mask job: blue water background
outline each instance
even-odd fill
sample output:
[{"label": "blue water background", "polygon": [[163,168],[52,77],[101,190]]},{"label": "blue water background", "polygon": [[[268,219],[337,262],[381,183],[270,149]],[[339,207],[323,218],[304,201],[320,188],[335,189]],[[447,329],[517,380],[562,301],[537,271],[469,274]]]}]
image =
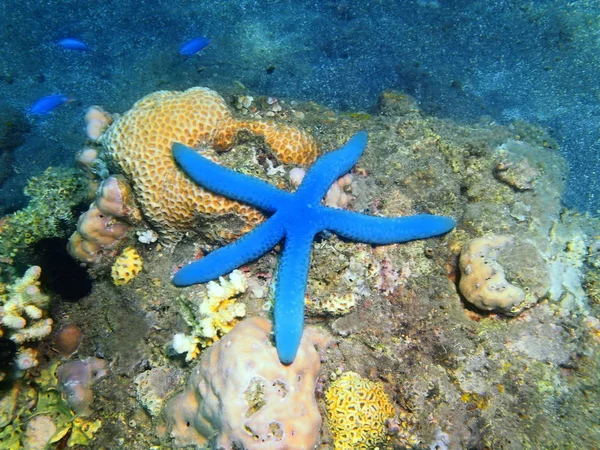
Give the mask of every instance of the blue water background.
[{"label": "blue water background", "polygon": [[[0,186],[0,213],[23,206],[22,188],[26,179],[52,164],[69,164],[84,142],[83,112],[88,105],[101,104],[109,111],[123,112],[145,94],[161,89],[183,89],[199,85],[230,92],[236,79],[254,93],[317,101],[341,109],[372,109],[382,89],[393,88],[415,95],[425,112],[467,123],[485,117],[504,124],[519,118],[546,126],[560,143],[571,168],[565,203],[580,210],[598,212],[600,164],[600,1],[448,1],[444,0],[352,1],[162,1],[152,0],[86,1],[30,1],[4,0],[0,5],[0,111],[15,108],[24,112],[38,97],[61,92],[77,99],[41,119],[35,119],[24,143],[14,151],[16,175]],[[199,55],[185,58],[178,54],[179,45],[196,36],[208,36],[214,43]],[[56,41],[67,36],[81,39],[93,49],[87,53],[58,48]]]}]

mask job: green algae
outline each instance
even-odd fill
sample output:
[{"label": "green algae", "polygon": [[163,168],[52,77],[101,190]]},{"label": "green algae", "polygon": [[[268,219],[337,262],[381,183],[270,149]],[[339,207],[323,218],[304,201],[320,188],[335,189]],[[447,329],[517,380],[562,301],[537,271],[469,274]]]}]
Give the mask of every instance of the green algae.
[{"label": "green algae", "polygon": [[44,238],[59,237],[66,237],[72,230],[77,219],[73,213],[73,208],[86,200],[87,192],[87,184],[80,171],[75,169],[60,167],[49,167],[40,176],[31,178],[24,190],[30,201],[26,207],[11,214],[0,225],[0,258],[7,262],[22,255],[36,243]]},{"label": "green algae", "polygon": [[45,416],[55,427],[55,431],[49,439],[38,448],[44,448],[51,449],[66,446],[70,448],[76,446],[87,446],[93,439],[95,434],[100,428],[102,424],[100,420],[90,420],[76,415],[70,408],[66,400],[58,389],[58,382],[55,371],[60,362],[56,362],[41,372],[37,378],[20,381],[13,388],[11,394],[6,396],[0,404],[0,447],[18,450],[30,448],[29,440],[36,437],[27,434],[27,424],[36,417]]}]

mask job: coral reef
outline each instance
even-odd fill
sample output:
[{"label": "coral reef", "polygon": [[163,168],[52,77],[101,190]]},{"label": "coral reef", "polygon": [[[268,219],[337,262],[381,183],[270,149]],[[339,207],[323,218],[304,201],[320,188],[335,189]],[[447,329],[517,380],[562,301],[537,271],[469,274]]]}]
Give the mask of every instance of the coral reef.
[{"label": "coral reef", "polygon": [[143,267],[143,261],[137,250],[133,247],[127,247],[117,258],[113,264],[111,270],[111,276],[115,285],[120,286],[127,284],[139,274]]},{"label": "coral reef", "polygon": [[344,373],[330,385],[325,394],[328,421],[331,432],[335,440],[335,450],[366,450],[378,448],[386,442],[386,422],[394,418],[395,412],[385,392],[382,384],[365,379],[356,373],[351,371]]},{"label": "coral reef", "polygon": [[17,344],[19,349],[17,354],[16,365],[18,370],[26,370],[38,364],[36,350],[24,346],[27,342],[40,340],[51,334],[53,321],[46,317],[49,309],[49,297],[41,292],[39,288],[39,279],[42,269],[38,266],[32,266],[25,273],[22,278],[18,279],[12,284],[7,286],[6,293],[0,295],[0,336],[6,335]]},{"label": "coral reef", "polygon": [[221,197],[204,190],[193,183],[176,167],[171,154],[171,146],[175,141],[196,148],[206,145],[225,151],[231,147],[238,132],[244,130],[262,136],[280,161],[285,163],[310,164],[318,154],[317,144],[306,132],[287,125],[270,122],[241,121],[234,119],[223,99],[215,92],[205,88],[193,88],[183,92],[160,91],[149,95],[139,101],[126,113],[115,121],[100,138],[105,154],[116,170],[123,174],[131,184],[144,216],[159,233],[163,242],[176,243],[185,231],[194,229],[201,223],[215,217],[234,214],[242,223],[239,232],[245,232],[261,221],[261,214],[247,206]]},{"label": "coral reef", "polygon": [[[333,334],[336,344],[319,354],[321,370],[312,365],[307,373],[316,383],[315,397],[324,422],[327,418],[327,387],[350,370],[383,386],[397,414],[396,420],[368,421],[364,427],[379,427],[380,448],[594,448],[600,440],[597,419],[600,415],[600,331],[599,220],[567,210],[561,202],[566,170],[564,159],[542,131],[516,123],[503,127],[486,118],[468,125],[426,116],[406,93],[385,92],[375,112],[338,113],[320,105],[259,96],[232,114],[249,120],[272,115],[277,122],[299,124],[317,138],[323,151],[338,148],[356,131],[367,129],[370,143],[352,174],[352,197],[344,209],[371,215],[394,216],[434,213],[457,218],[457,229],[441,238],[380,246],[351,243],[325,231],[313,242],[306,300],[306,338],[314,325]],[[101,379],[94,387],[93,419],[101,419],[103,428],[94,434],[93,448],[162,448],[211,445],[210,437],[241,435],[252,449],[263,444],[249,435],[268,436],[253,424],[272,414],[262,402],[274,382],[266,377],[251,382],[263,359],[273,368],[294,372],[297,361],[288,367],[277,365],[267,331],[261,331],[257,346],[250,349],[231,364],[212,364],[232,349],[232,330],[213,345],[202,348],[200,307],[208,295],[206,285],[177,290],[170,279],[182,265],[210,254],[229,232],[236,236],[247,223],[234,214],[201,216],[199,235],[181,241],[174,251],[153,240],[161,230],[150,223],[130,224],[129,236],[107,252],[107,260],[129,244],[141,249],[143,240],[144,269],[132,288],[116,289],[109,275],[98,271],[90,294],[76,302],[53,301],[55,328],[74,322],[86,332],[78,354],[105,357],[115,375]],[[502,269],[507,282],[525,292],[518,316],[472,306],[460,293],[460,252],[467,242],[485,236],[514,236],[514,241],[498,250],[493,259]],[[288,175],[293,166],[280,163],[261,138],[242,131],[231,151],[218,153],[210,139],[193,147],[215,161],[287,191],[294,191]],[[35,384],[47,358],[59,358],[50,343],[38,346],[40,365],[20,378],[16,401],[10,389],[0,401],[0,447],[13,448],[9,435],[21,441],[41,390]],[[226,313],[244,309],[246,316],[268,316],[273,297],[277,250],[247,264],[241,269],[248,289],[223,300]],[[49,399],[66,412],[60,416],[44,407],[36,412],[53,420],[59,446],[79,436],[80,425],[56,385],[38,398]],[[120,171],[97,142],[82,158],[93,182]],[[336,447],[336,431],[326,421],[318,432],[318,416],[310,435],[324,450]],[[229,406],[238,412],[233,432],[215,419]],[[0,340],[1,362],[15,360],[14,342],[5,337]],[[281,444],[277,421],[265,419],[274,446]],[[236,382],[235,395],[220,390],[213,396],[213,379],[219,387]],[[256,340],[247,332],[235,340],[251,346]],[[183,358],[201,357],[204,365],[196,369]],[[170,415],[168,433],[162,422],[161,407]],[[188,377],[186,392],[168,404]],[[313,400],[311,389],[306,388],[301,400]],[[48,420],[40,418],[35,425],[53,427]],[[208,313],[219,316],[218,301]],[[256,351],[264,348],[270,350],[268,359]],[[9,285],[13,281],[2,272],[2,281]],[[251,95],[248,91],[236,88],[235,94]],[[33,399],[24,395],[34,386]]]},{"label": "coral reef", "polygon": [[228,276],[229,280],[223,277],[219,277],[219,282],[212,281],[206,284],[206,293],[202,294],[199,299],[193,298],[180,298],[183,316],[186,321],[191,328],[191,336],[178,333],[173,337],[173,348],[178,353],[186,353],[186,360],[189,361],[197,357],[199,353],[198,345],[205,347],[209,346],[216,342],[233,328],[246,313],[245,304],[236,301],[239,294],[244,293],[248,287],[245,275],[239,270],[235,270]]},{"label": "coral reef", "polygon": [[315,398],[315,385],[320,366],[319,356],[314,346],[318,339],[310,330],[305,333],[296,359],[293,364],[286,366],[280,364],[275,347],[270,342],[271,323],[265,319],[254,317],[241,322],[219,342],[211,347],[189,378],[186,390],[168,402],[165,412],[170,434],[179,445],[209,446],[229,450],[238,448],[299,450],[313,448],[318,442],[321,419]]}]

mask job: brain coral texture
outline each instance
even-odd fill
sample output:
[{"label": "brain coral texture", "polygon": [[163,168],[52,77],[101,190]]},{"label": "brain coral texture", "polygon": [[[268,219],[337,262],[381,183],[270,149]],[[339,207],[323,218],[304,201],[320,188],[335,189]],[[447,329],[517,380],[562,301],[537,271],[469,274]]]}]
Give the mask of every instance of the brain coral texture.
[{"label": "brain coral texture", "polygon": [[369,450],[379,448],[386,438],[385,425],[386,420],[393,418],[395,414],[394,408],[389,401],[381,383],[371,381],[363,378],[354,372],[346,372],[341,377],[331,384],[325,396],[329,425],[335,441],[335,450]]},{"label": "brain coral texture", "polygon": [[318,154],[318,148],[311,136],[301,130],[285,125],[272,122],[244,121],[235,119],[220,95],[206,88],[193,88],[183,92],[159,91],[142,98],[126,113],[114,122],[101,138],[101,143],[112,162],[131,183],[136,197],[146,217],[160,233],[163,241],[167,243],[176,242],[183,232],[194,228],[200,218],[232,213],[240,217],[245,224],[240,231],[246,231],[263,219],[260,213],[250,207],[207,192],[188,179],[186,175],[176,167],[171,154],[172,143],[179,142],[189,147],[211,146],[218,150],[226,150],[230,148],[238,131],[245,130],[263,136],[275,155],[281,162],[305,165],[312,163]]}]

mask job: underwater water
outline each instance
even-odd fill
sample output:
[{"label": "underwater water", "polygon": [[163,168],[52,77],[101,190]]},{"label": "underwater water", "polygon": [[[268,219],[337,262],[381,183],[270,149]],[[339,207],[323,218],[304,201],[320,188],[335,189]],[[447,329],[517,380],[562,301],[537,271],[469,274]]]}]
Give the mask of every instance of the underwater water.
[{"label": "underwater water", "polygon": [[[20,113],[45,94],[62,93],[76,100],[44,120],[34,120],[25,140],[14,153],[18,170],[31,174],[52,163],[68,161],[67,146],[76,143],[78,113],[87,105],[99,104],[111,110],[123,110],[144,94],[160,89],[181,89],[196,85],[231,87],[235,79],[254,92],[320,102],[339,109],[373,109],[379,94],[385,88],[399,89],[416,97],[426,112],[467,122],[479,120],[483,116],[505,124],[518,119],[543,125],[559,142],[570,167],[565,203],[582,211],[597,212],[599,157],[597,51],[599,5],[595,2],[493,1],[413,1],[360,2],[340,1],[309,2],[265,1],[198,2],[126,1],[83,4],[65,1],[2,3],[2,77],[1,86],[3,109]],[[213,44],[198,55],[184,58],[176,51],[183,42],[197,36],[208,36]],[[3,186],[4,211],[15,206],[10,197],[18,198],[23,179]],[[64,50],[55,43],[65,37],[80,38],[90,47],[90,51]]]},{"label": "underwater water", "polygon": [[[316,1],[260,0],[220,1],[108,0],[99,2],[3,0],[0,4],[0,291],[0,448],[209,448],[377,449],[597,448],[600,437],[600,6],[597,1],[440,0]],[[341,147],[361,129],[369,134],[365,152],[350,163],[328,162],[320,176],[325,205],[338,209],[324,219],[309,205],[274,231],[263,227],[250,244],[236,239],[263,221],[261,213],[233,202],[247,193],[262,212],[272,213],[292,199],[233,177],[218,198],[187,178],[172,159],[171,142],[182,142],[220,164],[293,193],[318,155]],[[368,223],[358,215],[412,216],[388,237],[388,222]],[[207,255],[210,276],[200,276],[192,264],[180,273],[203,283],[172,281],[182,267]],[[361,394],[370,398],[367,418],[346,409]],[[295,342],[279,363],[288,330]],[[225,244],[243,242],[228,253]]]}]

